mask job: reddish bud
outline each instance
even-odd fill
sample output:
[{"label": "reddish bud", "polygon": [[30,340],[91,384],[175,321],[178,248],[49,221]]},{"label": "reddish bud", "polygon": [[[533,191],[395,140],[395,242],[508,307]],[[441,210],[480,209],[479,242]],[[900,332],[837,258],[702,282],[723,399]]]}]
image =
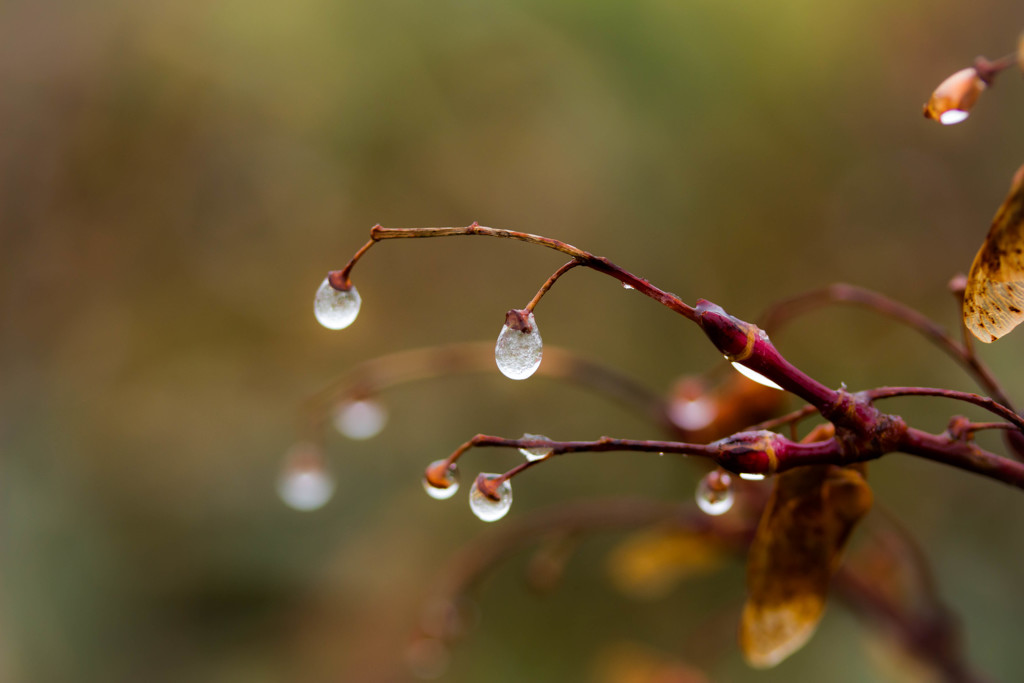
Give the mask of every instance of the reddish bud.
[{"label": "reddish bud", "polygon": [[929,100],[924,106],[924,116],[946,125],[950,125],[961,122],[967,118],[971,109],[986,86],[974,67],[969,67],[961,70],[948,77],[934,90]]}]

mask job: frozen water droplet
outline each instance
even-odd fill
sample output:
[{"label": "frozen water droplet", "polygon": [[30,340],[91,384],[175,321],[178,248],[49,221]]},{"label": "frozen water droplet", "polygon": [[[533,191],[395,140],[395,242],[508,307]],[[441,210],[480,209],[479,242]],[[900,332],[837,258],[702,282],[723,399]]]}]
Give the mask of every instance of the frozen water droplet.
[{"label": "frozen water droplet", "polygon": [[356,318],[360,310],[361,298],[355,286],[350,286],[346,291],[340,291],[331,286],[330,281],[326,277],[315,294],[314,312],[319,323],[328,329],[339,330],[348,327]]},{"label": "frozen water droplet", "polygon": [[944,125],[953,125],[962,122],[968,118],[969,112],[957,109],[951,109],[940,114],[939,121]]},{"label": "frozen water droplet", "polygon": [[498,499],[492,498],[480,490],[481,480],[486,484],[500,478],[500,474],[481,473],[470,492],[469,499],[471,509],[476,516],[483,521],[490,522],[496,521],[506,515],[512,503],[512,489],[509,481],[504,479],[494,492]]},{"label": "frozen water droplet", "polygon": [[[542,459],[551,454],[553,449],[549,447],[537,447],[533,448],[520,448],[519,451],[530,461]],[[525,439],[550,441],[546,436],[526,433],[524,433],[522,438]]]},{"label": "frozen water droplet", "polygon": [[542,356],[542,341],[532,312],[527,313],[521,320],[530,328],[527,332],[509,325],[509,321],[513,321],[514,312],[510,312],[496,342],[495,359],[499,370],[506,376],[512,379],[521,380],[530,377],[540,365]]},{"label": "frozen water droplet", "polygon": [[459,474],[456,465],[448,465],[444,458],[433,462],[429,465],[422,481],[424,489],[430,497],[439,500],[451,498],[459,489]]},{"label": "frozen water droplet", "polygon": [[363,440],[371,438],[380,433],[387,420],[387,413],[383,406],[376,401],[368,400],[348,401],[337,408],[332,421],[339,432],[350,439]]},{"label": "frozen water droplet", "polygon": [[285,457],[284,465],[277,483],[277,492],[284,503],[295,510],[310,511],[323,507],[332,497],[337,484],[324,465],[322,454],[314,444],[300,443],[292,447]]},{"label": "frozen water droplet", "polygon": [[749,368],[737,362],[731,362],[732,366],[741,374],[751,380],[767,387],[782,390],[782,387],[773,381]]},{"label": "frozen water droplet", "polygon": [[750,481],[760,481],[765,479],[765,474],[749,473],[740,473],[739,476],[742,479]]},{"label": "frozen water droplet", "polygon": [[715,419],[717,412],[714,402],[702,396],[692,399],[677,399],[672,401],[669,408],[669,416],[673,423],[682,429],[694,431],[705,428]]},{"label": "frozen water droplet", "polygon": [[699,483],[695,495],[696,501],[701,510],[709,515],[716,516],[723,514],[731,508],[734,502],[734,494],[731,475],[721,470],[713,470],[704,476]]}]

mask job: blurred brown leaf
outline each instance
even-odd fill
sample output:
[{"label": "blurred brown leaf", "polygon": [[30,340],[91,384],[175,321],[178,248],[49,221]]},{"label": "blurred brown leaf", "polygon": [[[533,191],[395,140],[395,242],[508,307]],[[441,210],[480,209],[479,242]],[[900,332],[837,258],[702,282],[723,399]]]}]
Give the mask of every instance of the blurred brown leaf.
[{"label": "blurred brown leaf", "polygon": [[598,655],[591,680],[595,683],[707,683],[708,679],[702,672],[688,665],[649,648],[628,642],[622,642],[609,645]]},{"label": "blurred brown leaf", "polygon": [[823,613],[830,578],[838,566],[841,553],[853,528],[871,506],[872,494],[860,470],[829,465],[803,467],[785,472],[776,477],[775,488],[765,509],[749,552],[747,569],[748,599],[742,615],[739,638],[744,656],[751,666],[762,668],[775,666],[806,643],[813,633]]},{"label": "blurred brown leaf", "polygon": [[608,560],[611,579],[618,589],[624,593],[637,598],[653,599],[664,596],[679,582],[687,578],[712,572],[719,568],[725,556],[722,547],[710,536],[677,530],[643,531],[630,537],[613,551]]}]

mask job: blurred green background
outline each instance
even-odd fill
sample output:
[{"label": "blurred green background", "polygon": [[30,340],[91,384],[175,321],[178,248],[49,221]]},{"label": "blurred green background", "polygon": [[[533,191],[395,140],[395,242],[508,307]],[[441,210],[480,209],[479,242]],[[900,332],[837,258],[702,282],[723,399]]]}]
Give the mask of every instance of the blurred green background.
[{"label": "blurred green background", "polygon": [[[315,324],[311,299],[326,270],[342,266],[377,221],[389,227],[482,224],[551,235],[607,257],[691,301],[704,296],[749,319],[774,300],[838,280],[876,288],[954,326],[957,314],[945,283],[968,266],[1024,152],[1024,93],[1018,73],[1005,73],[966,124],[945,129],[922,118],[920,108],[935,84],[982,52],[993,58],[1013,49],[1024,20],[1014,0],[669,1],[408,0],[259,2],[6,0],[0,7],[0,681],[390,681],[444,559],[484,530],[463,501],[432,502],[420,489],[421,468],[475,433],[542,433],[556,438],[661,437],[651,426],[600,398],[543,379],[516,384],[493,373],[412,385],[386,393],[389,428],[366,443],[329,437],[328,457],[339,491],[323,510],[300,514],[281,505],[274,486],[303,398],[353,365],[382,353],[451,341],[494,339],[507,309],[524,305],[562,258],[542,250],[495,240],[436,240],[381,244],[355,272],[365,307],[354,327],[334,334]],[[770,673],[746,670],[733,642],[743,583],[742,566],[685,585],[664,600],[642,604],[615,593],[605,576],[606,537],[584,545],[555,594],[535,599],[522,585],[518,560],[500,568],[480,593],[480,626],[454,651],[445,681],[603,681],[602,654],[622,643],[638,643],[705,670],[712,681],[880,680],[869,630],[834,605],[810,646]],[[998,679],[1012,680],[1020,666],[1024,497],[1007,487],[901,455],[872,467],[877,500],[903,519],[931,557],[944,595],[962,617],[972,662]],[[544,340],[603,360],[660,389],[720,361],[692,325],[591,272],[573,272],[537,309]],[[774,339],[786,356],[830,386],[921,385],[974,389],[965,374],[915,335],[859,310],[816,312]],[[555,503],[612,494],[688,500],[701,470],[684,461],[608,454],[560,461],[519,479],[510,519]],[[1020,332],[983,351],[1013,397],[1024,398]],[[925,398],[886,405],[939,431],[959,406]],[[508,468],[517,455],[483,450],[467,458],[464,475]]]}]

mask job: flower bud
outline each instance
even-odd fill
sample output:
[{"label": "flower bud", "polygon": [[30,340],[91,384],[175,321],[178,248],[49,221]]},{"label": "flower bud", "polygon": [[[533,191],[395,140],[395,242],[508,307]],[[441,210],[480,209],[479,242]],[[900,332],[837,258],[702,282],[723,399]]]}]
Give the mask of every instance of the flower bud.
[{"label": "flower bud", "polygon": [[961,122],[967,118],[971,109],[986,86],[974,67],[969,67],[961,70],[948,77],[934,90],[929,100],[924,106],[924,116],[946,125],[950,125]]}]

